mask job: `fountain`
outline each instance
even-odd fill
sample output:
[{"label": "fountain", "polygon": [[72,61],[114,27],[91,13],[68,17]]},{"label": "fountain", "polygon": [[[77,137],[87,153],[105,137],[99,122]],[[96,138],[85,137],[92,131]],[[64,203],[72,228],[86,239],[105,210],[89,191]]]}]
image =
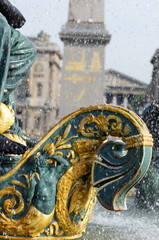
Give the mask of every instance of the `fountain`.
[{"label": "fountain", "polygon": [[150,162],[151,154],[152,138],[142,120],[132,112],[126,109],[108,105],[99,105],[80,109],[66,117],[55,126],[31,149],[27,151],[21,156],[1,156],[1,188],[0,192],[1,200],[0,224],[1,240],[4,234],[13,240],[15,235],[17,239],[26,236],[28,240],[36,236],[42,239],[56,239],[55,236],[59,239],[78,239],[84,231],[89,220],[96,201],[96,196],[101,204],[106,208],[117,211],[126,209],[126,196],[128,192],[143,176],[147,170]]},{"label": "fountain", "polygon": [[[19,130],[13,108],[15,103],[11,98],[13,91],[28,71],[35,57],[35,50],[31,43],[17,31],[10,27],[10,25],[17,27],[13,22],[20,21],[19,26],[24,22],[24,18],[21,22],[21,15],[9,2],[3,1],[13,11],[14,21],[8,24],[5,18],[8,12],[4,12],[5,17],[0,14],[0,27],[5,33],[1,40],[3,43],[3,53],[1,69],[1,88],[0,119],[1,123],[0,130],[0,227],[0,239],[27,240],[35,239],[46,240],[57,240],[78,239],[82,236],[91,217],[97,199],[104,208],[118,211],[127,209],[126,202],[126,198],[127,194],[132,187],[140,181],[148,169],[150,163],[152,147],[152,138],[144,122],[134,113],[127,109],[111,105],[99,105],[82,108],[64,118],[57,124],[36,144]],[[28,150],[28,142],[34,146]],[[20,18],[15,18],[17,13]],[[7,42],[3,41],[7,38]]]}]

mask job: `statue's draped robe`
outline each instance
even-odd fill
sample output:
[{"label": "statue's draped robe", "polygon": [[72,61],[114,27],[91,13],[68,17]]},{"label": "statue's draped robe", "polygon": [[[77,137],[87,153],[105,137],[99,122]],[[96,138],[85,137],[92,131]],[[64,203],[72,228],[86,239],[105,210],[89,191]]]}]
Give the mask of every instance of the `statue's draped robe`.
[{"label": "statue's draped robe", "polygon": [[14,110],[14,100],[13,96],[14,94],[13,92],[24,78],[25,78],[28,72],[34,61],[36,54],[36,50],[34,46],[30,40],[24,36],[18,31],[11,27],[8,23],[5,17],[0,13],[0,102],[11,105],[11,106]]}]

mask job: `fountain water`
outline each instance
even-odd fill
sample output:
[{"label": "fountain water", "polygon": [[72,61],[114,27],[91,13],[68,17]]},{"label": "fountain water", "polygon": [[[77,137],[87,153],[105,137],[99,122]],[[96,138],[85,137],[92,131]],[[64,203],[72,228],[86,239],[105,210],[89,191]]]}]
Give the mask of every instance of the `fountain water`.
[{"label": "fountain water", "polygon": [[82,239],[85,240],[91,240],[95,239],[100,240],[150,240],[157,240],[159,235],[159,213],[152,209],[140,209],[135,205],[134,198],[128,198],[128,210],[123,212],[103,211],[102,205],[96,205],[90,222],[87,228],[87,230]]}]

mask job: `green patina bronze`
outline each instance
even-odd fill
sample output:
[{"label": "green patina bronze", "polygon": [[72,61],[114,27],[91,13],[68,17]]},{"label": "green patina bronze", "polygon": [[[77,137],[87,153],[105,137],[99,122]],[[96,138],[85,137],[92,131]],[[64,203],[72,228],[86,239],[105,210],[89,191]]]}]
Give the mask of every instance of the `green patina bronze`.
[{"label": "green patina bronze", "polygon": [[[0,101],[11,106],[14,110],[14,91],[21,82],[26,76],[35,59],[36,54],[36,50],[34,46],[30,40],[24,36],[17,30],[8,24],[7,20],[1,13],[1,4],[0,7],[0,44],[1,51],[0,56]],[[16,134],[18,131],[17,120],[12,128]]]}]

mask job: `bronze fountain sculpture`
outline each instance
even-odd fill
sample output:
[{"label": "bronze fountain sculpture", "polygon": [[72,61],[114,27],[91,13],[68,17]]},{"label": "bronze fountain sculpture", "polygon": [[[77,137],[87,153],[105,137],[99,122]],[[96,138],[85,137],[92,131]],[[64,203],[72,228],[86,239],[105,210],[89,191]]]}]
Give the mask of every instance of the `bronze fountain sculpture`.
[{"label": "bronze fountain sculpture", "polygon": [[[64,118],[56,125],[37,143],[32,148],[28,149],[27,143],[35,143],[20,131],[15,117],[14,110],[13,91],[25,76],[32,64],[35,57],[35,49],[30,41],[24,37],[16,30],[12,27],[20,27],[24,22],[23,15],[7,1],[5,0],[0,2],[0,10],[2,14],[0,15],[1,41],[1,46],[4,50],[1,56],[1,68],[0,72],[1,76],[0,105],[0,239],[10,239],[29,240],[33,239],[46,240],[56,240],[76,239],[80,238],[85,230],[95,204],[97,199],[105,208],[117,211],[126,209],[126,195],[131,188],[140,181],[148,169],[151,157],[152,143],[152,138],[144,122],[133,112],[123,108],[111,105],[104,105],[92,106],[80,109]],[[8,11],[12,12],[8,19]]]}]

